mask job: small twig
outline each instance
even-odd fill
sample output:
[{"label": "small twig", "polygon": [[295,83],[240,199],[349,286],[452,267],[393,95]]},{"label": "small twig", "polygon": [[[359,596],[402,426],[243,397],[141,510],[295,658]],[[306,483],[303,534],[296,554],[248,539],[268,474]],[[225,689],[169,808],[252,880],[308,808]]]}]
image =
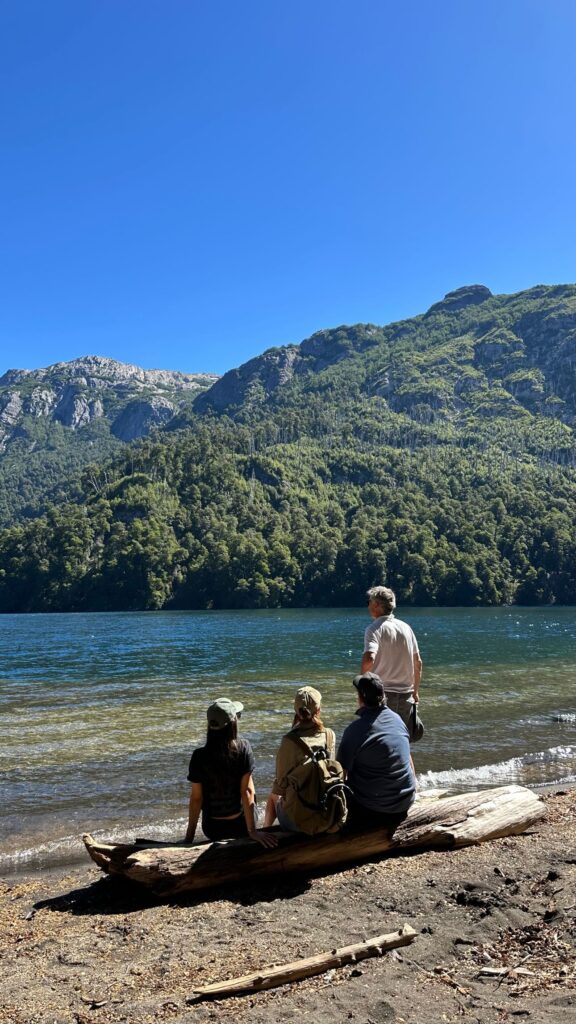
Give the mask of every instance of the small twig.
[{"label": "small twig", "polygon": [[515,965],[508,968],[505,972],[500,978],[496,987],[499,988],[503,981],[507,978],[519,968],[528,960],[534,955],[530,953],[525,956]]}]

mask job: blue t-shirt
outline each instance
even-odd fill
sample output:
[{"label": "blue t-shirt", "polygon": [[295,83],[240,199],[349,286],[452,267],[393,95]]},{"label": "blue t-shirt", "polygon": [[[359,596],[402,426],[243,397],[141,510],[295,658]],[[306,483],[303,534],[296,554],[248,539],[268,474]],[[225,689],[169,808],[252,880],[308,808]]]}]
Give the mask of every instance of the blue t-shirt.
[{"label": "blue t-shirt", "polygon": [[243,776],[254,771],[254,756],[250,744],[245,739],[237,739],[237,752],[225,758],[220,755],[215,756],[207,746],[194,750],[189,764],[188,781],[202,784],[203,790],[203,814],[211,817],[222,818],[233,816],[242,810],[240,783]]},{"label": "blue t-shirt", "polygon": [[371,811],[394,814],[406,812],[415,798],[415,780],[410,761],[410,747],[408,731],[400,716],[387,707],[371,708],[362,706],[356,713],[358,717],[344,731],[336,756],[347,772],[347,782],[359,804]]}]

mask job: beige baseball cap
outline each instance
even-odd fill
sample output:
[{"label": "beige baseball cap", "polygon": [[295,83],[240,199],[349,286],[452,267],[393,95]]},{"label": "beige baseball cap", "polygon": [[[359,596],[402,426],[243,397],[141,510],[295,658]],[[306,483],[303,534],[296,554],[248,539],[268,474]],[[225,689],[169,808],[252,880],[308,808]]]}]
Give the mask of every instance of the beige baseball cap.
[{"label": "beige baseball cap", "polygon": [[303,709],[308,710],[312,715],[320,710],[322,697],[319,691],[313,687],[309,686],[303,686],[297,690],[294,700],[294,707],[296,711]]}]

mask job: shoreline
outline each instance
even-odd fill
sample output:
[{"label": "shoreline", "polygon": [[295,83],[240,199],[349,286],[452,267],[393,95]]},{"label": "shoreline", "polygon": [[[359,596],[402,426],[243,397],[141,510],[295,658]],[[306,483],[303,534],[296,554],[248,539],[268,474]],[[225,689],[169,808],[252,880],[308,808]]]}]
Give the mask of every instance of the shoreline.
[{"label": "shoreline", "polygon": [[[76,856],[32,868],[23,867],[22,870],[0,871],[0,880],[9,884],[28,883],[45,876],[51,876],[57,878],[69,872],[76,871],[81,871],[86,864],[87,855],[82,847]],[[564,783],[538,783],[525,786],[540,796],[547,796],[576,790],[576,780]],[[443,795],[453,795],[460,791],[456,789],[443,791],[427,790],[420,791],[420,799],[428,799],[436,792]],[[119,842],[128,841],[132,832],[145,831],[147,826],[139,826],[135,828],[127,827],[123,838],[115,840]],[[197,845],[208,841],[199,830],[200,837],[197,841]],[[184,830],[186,818],[182,817],[182,829]],[[156,827],[152,824],[148,826],[150,832]],[[488,785],[484,787],[478,787],[478,789],[495,787]],[[102,830],[97,829],[96,836]],[[82,842],[79,834],[78,841]]]},{"label": "shoreline", "polygon": [[[50,616],[34,622],[24,636],[14,625],[3,632],[4,680],[0,703],[7,713],[5,802],[0,815],[3,838],[0,874],[15,879],[81,865],[84,854],[77,837],[86,830],[116,841],[133,833],[163,840],[180,839],[181,821],[187,810],[189,787],[185,780],[190,752],[204,737],[206,699],[212,688],[205,675],[213,669],[219,685],[247,702],[242,727],[256,752],[256,788],[262,799],[272,780],[279,737],[290,724],[290,695],[296,682],[310,682],[322,691],[331,726],[339,736],[354,714],[351,681],[357,667],[363,617],[329,609],[322,615],[309,611],[270,621],[247,613],[234,617],[234,629],[225,627],[216,614],[202,619],[132,616],[128,629],[125,618],[107,613],[98,627],[82,618],[56,628]],[[419,608],[418,630],[427,653],[426,736],[414,757],[422,788],[473,789],[512,782],[554,782],[576,775],[576,736],[570,692],[574,622],[565,610],[514,613],[493,609],[488,618],[469,609],[427,615]],[[272,635],[284,637],[273,669],[259,669]],[[220,674],[215,662],[226,665]]]},{"label": "shoreline", "polygon": [[[576,1006],[576,788],[543,794],[548,818],[523,834],[457,850],[388,857],[311,879],[282,876],[265,885],[235,885],[201,898],[156,901],[146,892],[108,877],[90,864],[12,884],[0,883],[0,925],[5,951],[0,1024],[194,1024],[216,1019],[255,1024],[276,1024],[302,1017],[320,1024],[402,1024],[421,1020],[424,1005],[429,1024],[464,1021],[498,1024],[521,1014],[535,1024],[569,1024]],[[185,1001],[195,987],[326,951],[401,927],[406,921],[418,934],[410,947],[266,992],[191,1006]]]}]

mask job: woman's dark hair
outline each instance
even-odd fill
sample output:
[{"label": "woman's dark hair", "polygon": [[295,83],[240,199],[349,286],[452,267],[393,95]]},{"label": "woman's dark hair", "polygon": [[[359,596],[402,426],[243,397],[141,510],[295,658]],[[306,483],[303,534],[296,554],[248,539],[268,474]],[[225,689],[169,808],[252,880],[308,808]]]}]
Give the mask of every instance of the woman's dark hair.
[{"label": "woman's dark hair", "polygon": [[320,717],[320,711],[318,710],[313,713],[308,708],[300,708],[295,713],[293,724],[293,727],[310,724],[314,725],[315,731],[319,733],[325,731],[324,725]]},{"label": "woman's dark hair", "polygon": [[222,760],[230,760],[234,758],[238,752],[237,735],[238,737],[238,725],[236,718],[221,729],[207,729],[206,748],[217,758],[222,758]]}]

